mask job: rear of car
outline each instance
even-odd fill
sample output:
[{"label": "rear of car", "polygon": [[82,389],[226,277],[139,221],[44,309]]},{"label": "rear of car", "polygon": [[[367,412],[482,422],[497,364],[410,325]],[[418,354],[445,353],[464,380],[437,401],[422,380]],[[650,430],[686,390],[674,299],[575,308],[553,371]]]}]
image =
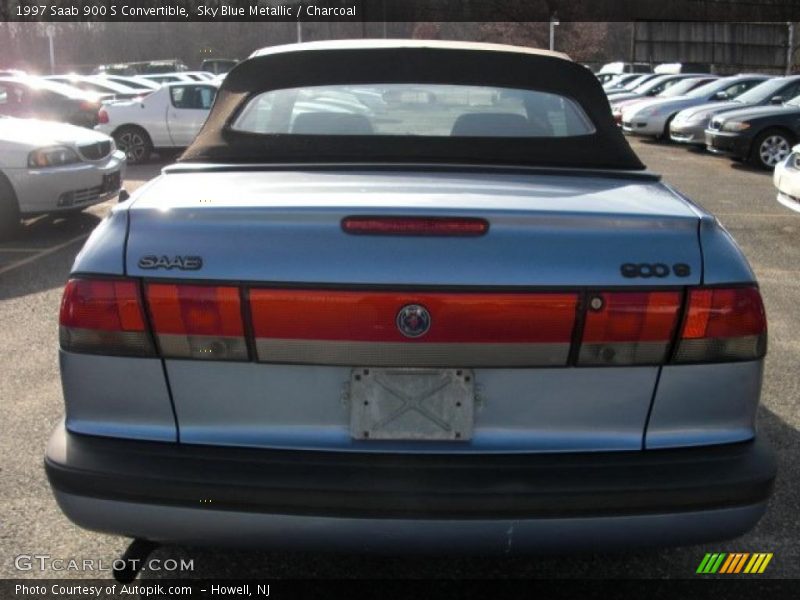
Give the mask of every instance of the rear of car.
[{"label": "rear of car", "polygon": [[686,543],[738,535],[754,525],[765,510],[775,473],[772,451],[754,433],[766,345],[766,319],[755,279],[740,251],[719,223],[643,168],[611,120],[601,87],[590,72],[558,55],[492,45],[386,41],[318,43],[265,50],[232,70],[223,84],[209,120],[179,163],[114,210],[77,258],[60,307],[61,368],[67,414],[47,448],[46,467],[56,499],[67,516],[83,527],[157,541],[258,546],[499,551]]}]

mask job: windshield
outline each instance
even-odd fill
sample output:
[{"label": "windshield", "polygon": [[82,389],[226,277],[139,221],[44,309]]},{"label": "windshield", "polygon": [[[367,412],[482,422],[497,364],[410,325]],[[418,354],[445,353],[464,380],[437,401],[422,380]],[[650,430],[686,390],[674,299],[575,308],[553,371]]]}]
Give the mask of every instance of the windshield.
[{"label": "windshield", "polygon": [[632,91],[650,79],[653,79],[652,74],[646,74],[640,76],[633,80],[627,83],[623,88],[628,91]]},{"label": "windshield", "polygon": [[270,91],[259,94],[248,102],[232,124],[232,129],[249,133],[270,134],[444,137],[486,137],[499,138],[522,137],[568,137],[592,134],[596,129],[579,104],[566,97],[539,91],[484,86],[394,83],[389,84],[313,86]]},{"label": "windshield", "polygon": [[696,78],[688,78],[686,79],[678,80],[667,87],[668,88],[657,96],[661,97],[673,97],[685,95],[697,86],[700,79]]},{"label": "windshield", "polygon": [[785,102],[785,105],[795,106],[799,106],[800,108],[800,95],[798,95]]},{"label": "windshield", "polygon": [[635,89],[633,91],[638,94],[646,94],[666,80],[670,77],[665,75],[666,76],[659,76],[645,82]]},{"label": "windshield", "polygon": [[713,80],[694,89],[685,95],[694,98],[700,98],[712,96],[718,92],[734,86],[735,82],[732,80],[723,79],[725,80]]},{"label": "windshield", "polygon": [[744,93],[738,96],[735,101],[750,104],[757,104],[768,100],[777,94],[787,83],[786,78],[780,77],[768,80],[756,86]]}]

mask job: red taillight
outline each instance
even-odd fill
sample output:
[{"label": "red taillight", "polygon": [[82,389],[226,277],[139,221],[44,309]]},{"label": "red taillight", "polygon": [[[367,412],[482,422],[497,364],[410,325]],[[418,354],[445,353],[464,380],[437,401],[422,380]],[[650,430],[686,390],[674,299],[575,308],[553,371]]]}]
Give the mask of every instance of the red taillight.
[{"label": "red taillight", "polygon": [[78,352],[146,356],[153,355],[153,347],[146,326],[137,282],[118,280],[73,279],[68,282],[63,294],[60,312],[60,342],[63,349]]},{"label": "red taillight", "polygon": [[[426,293],[252,289],[249,298],[258,357],[260,361],[330,364],[359,364],[379,366],[510,366],[565,365],[575,320],[577,301],[577,293]],[[430,320],[430,329],[418,337],[405,336],[398,321],[402,308],[410,306],[423,307]]]},{"label": "red taillight", "polygon": [[762,300],[758,289],[754,287],[712,288],[691,290],[688,295],[687,307],[679,342],[674,357],[674,362],[713,362],[737,360],[750,360],[763,357],[766,352],[767,331],[766,318]]},{"label": "red taillight", "polygon": [[[585,293],[585,302],[579,307],[579,292],[496,292],[354,291],[307,289],[242,289],[238,286],[150,283],[144,289],[145,307],[138,280],[94,279],[71,279],[65,288],[60,313],[60,341],[64,350],[111,355],[154,356],[216,360],[252,360],[281,363],[416,367],[525,367],[548,366],[655,365],[671,363],[725,362],[760,359],[766,354],[767,327],[762,299],[756,287],[714,288],[690,288],[684,291],[600,291]],[[242,294],[248,294],[249,314],[243,313]],[[573,336],[580,333],[580,345],[571,353]],[[248,338],[244,322],[252,324],[252,338]],[[158,344],[154,346],[147,317]]]},{"label": "red taillight", "polygon": [[376,217],[356,216],[342,219],[342,229],[349,234],[374,235],[431,236],[459,236],[464,237],[481,236],[488,232],[489,224],[486,220],[477,218],[423,217]]},{"label": "red taillight", "polygon": [[166,357],[193,358],[213,360],[248,360],[248,351],[244,335],[239,288],[227,286],[211,286],[164,284],[147,284],[146,296],[152,320],[154,332],[157,338],[161,354]]},{"label": "red taillight", "polygon": [[582,340],[578,362],[582,365],[657,364],[664,361],[674,335],[677,317],[681,304],[681,292],[611,292],[589,294],[587,304]]},{"label": "red taillight", "polygon": [[103,108],[101,108],[98,112],[97,118],[98,124],[105,124],[109,123],[109,117],[107,111]]}]

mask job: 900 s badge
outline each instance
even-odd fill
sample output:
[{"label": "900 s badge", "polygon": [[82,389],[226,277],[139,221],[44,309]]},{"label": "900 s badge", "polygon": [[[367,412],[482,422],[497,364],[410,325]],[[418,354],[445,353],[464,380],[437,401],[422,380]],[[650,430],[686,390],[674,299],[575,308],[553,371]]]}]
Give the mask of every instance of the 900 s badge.
[{"label": "900 s badge", "polygon": [[678,277],[688,277],[691,273],[691,269],[689,265],[684,263],[676,263],[671,267],[663,263],[624,263],[620,268],[622,276],[628,278],[663,278],[668,277],[671,273]]},{"label": "900 s badge", "polygon": [[171,257],[164,255],[159,256],[155,255],[147,255],[141,257],[138,262],[139,269],[165,269],[169,270],[176,269],[193,271],[201,269],[203,265],[202,257],[196,256],[178,256]]}]

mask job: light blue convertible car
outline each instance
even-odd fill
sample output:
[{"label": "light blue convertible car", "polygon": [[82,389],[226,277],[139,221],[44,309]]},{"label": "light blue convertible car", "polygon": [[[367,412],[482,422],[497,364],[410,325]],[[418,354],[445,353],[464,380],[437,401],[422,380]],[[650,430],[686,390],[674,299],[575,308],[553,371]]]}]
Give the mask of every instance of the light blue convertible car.
[{"label": "light blue convertible car", "polygon": [[202,132],[177,163],[116,208],[87,241],[66,284],[60,316],[60,359],[67,415],[46,448],[46,470],[63,513],[82,527],[137,538],[141,548],[162,542],[263,547],[467,551],[583,550],[688,543],[737,536],[753,527],[765,511],[775,475],[774,456],[755,430],[767,337],[765,313],[754,274],[733,239],[714,218],[643,167],[612,120],[603,90],[591,72],[558,54],[497,45],[385,40],[302,44],[261,50],[228,73]]}]

